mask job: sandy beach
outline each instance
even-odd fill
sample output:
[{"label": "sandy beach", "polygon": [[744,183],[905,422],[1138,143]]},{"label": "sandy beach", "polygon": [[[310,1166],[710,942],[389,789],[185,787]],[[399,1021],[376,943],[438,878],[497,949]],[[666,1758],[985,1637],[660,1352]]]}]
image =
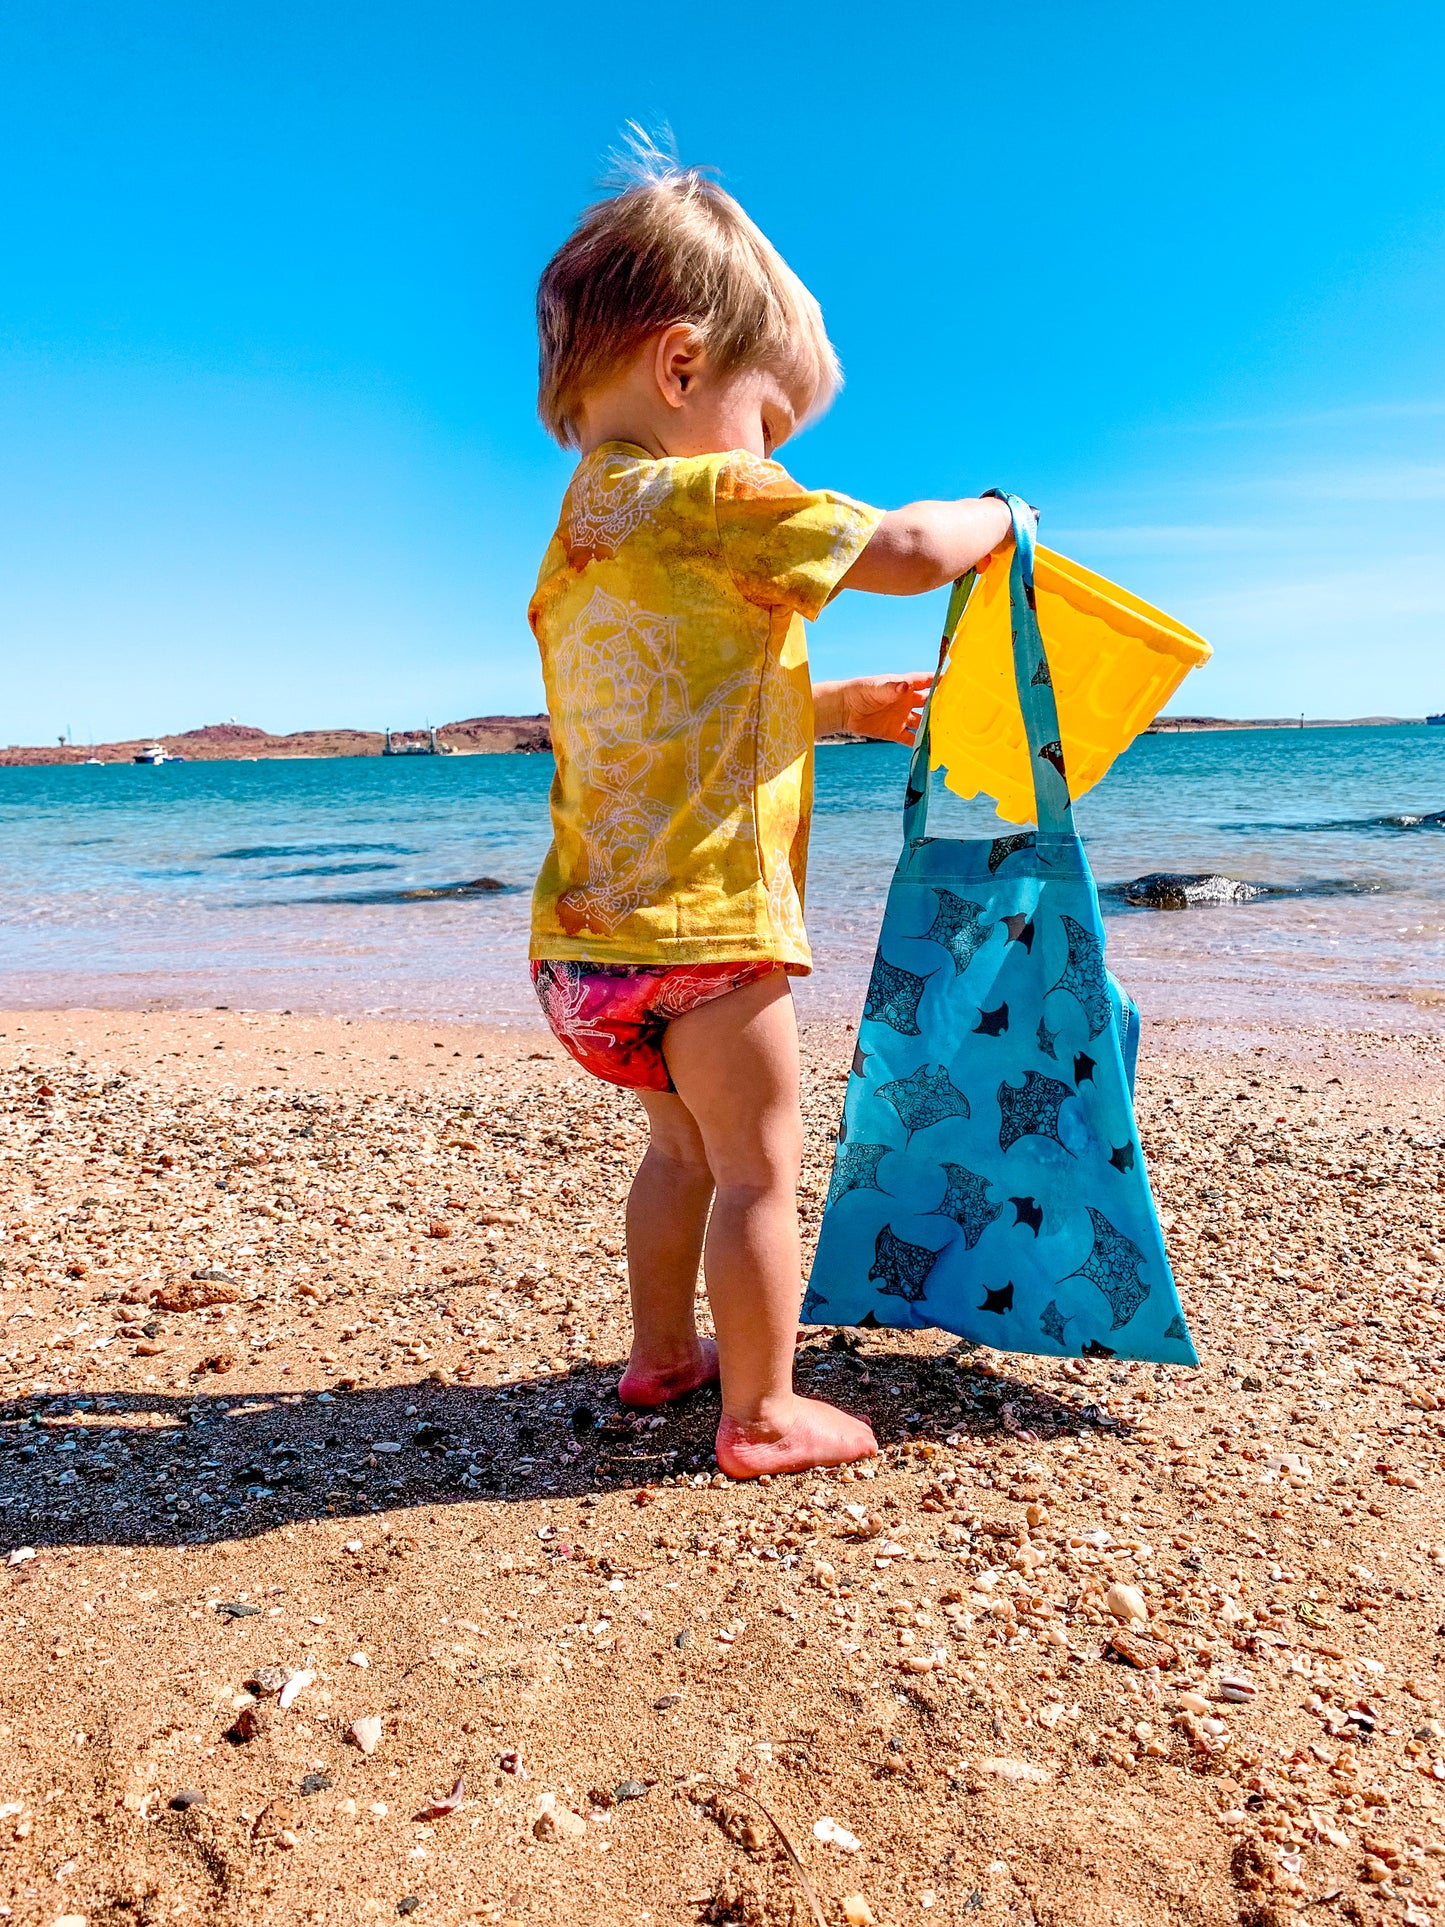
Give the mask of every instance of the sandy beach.
[{"label": "sandy beach", "polygon": [[[886,1449],[876,1467],[740,1487],[714,1472],[712,1396],[650,1422],[626,1417],[611,1396],[626,1339],[621,1203],[641,1135],[631,1100],[577,1074],[545,1034],[268,1015],[27,1011],[0,1016],[4,1345],[0,1890],[14,1922],[327,1921],[686,1923],[1106,1923],[1432,1920],[1445,1892],[1438,1469],[1445,1446],[1445,1085],[1440,1038],[1292,1031],[1243,1038],[1156,1024],[1146,1037],[1140,1124],[1202,1364],[1198,1371],[1000,1356],[933,1334],[804,1332],[799,1380],[870,1416]],[[806,1224],[816,1225],[850,1034],[827,1024],[808,1030]]]}]

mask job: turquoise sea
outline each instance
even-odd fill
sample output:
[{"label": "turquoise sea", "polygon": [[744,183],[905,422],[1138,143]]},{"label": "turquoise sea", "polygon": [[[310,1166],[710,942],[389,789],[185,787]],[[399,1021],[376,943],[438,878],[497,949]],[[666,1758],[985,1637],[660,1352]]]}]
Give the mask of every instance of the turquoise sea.
[{"label": "turquoise sea", "polygon": [[[0,770],[0,1007],[72,1005],[269,1008],[534,1022],[524,962],[529,888],[548,841],[548,757],[498,756]],[[1111,962],[1149,1014],[1423,1029],[1445,1023],[1445,728],[1395,727],[1164,735],[1139,740],[1077,812],[1109,920]],[[906,752],[887,746],[820,747],[808,910],[818,969],[798,990],[804,1014],[856,1014],[899,841]],[[1111,888],[1152,871],[1218,872],[1271,889],[1251,902],[1168,911],[1129,908]],[[990,808],[945,796],[931,827],[942,833],[990,833],[998,824]],[[459,889],[484,877],[503,889]]]}]

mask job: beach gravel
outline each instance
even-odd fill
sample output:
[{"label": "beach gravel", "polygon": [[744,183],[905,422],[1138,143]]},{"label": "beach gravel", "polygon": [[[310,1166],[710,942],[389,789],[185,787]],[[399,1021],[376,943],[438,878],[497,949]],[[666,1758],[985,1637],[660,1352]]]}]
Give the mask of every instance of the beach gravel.
[{"label": "beach gravel", "polygon": [[[744,1486],[712,1462],[715,1394],[658,1415],[624,1413],[613,1394],[627,1334],[621,1203],[643,1139],[634,1101],[581,1076],[543,1033],[244,1013],[0,1013],[0,1888],[13,1923],[229,1922],[648,1923],[980,1922],[1096,1927],[1330,1919],[1423,1925],[1445,1908],[1445,1531],[1445,1046],[1439,1036],[1155,1026],[1145,1039],[1139,1121],[1201,1368],[1009,1357],[931,1333],[806,1331],[798,1382],[870,1417],[885,1449],[875,1464]],[[815,1231],[852,1036],[823,1024],[805,1034],[808,1146],[801,1210]]]}]

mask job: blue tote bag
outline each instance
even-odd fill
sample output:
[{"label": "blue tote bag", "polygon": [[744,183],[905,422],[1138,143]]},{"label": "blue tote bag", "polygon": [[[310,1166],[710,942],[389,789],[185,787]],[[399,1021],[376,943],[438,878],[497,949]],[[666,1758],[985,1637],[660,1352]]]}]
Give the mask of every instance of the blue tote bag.
[{"label": "blue tote bag", "polygon": [[[1104,936],[1095,886],[1073,821],[1047,658],[1033,608],[1033,516],[1017,497],[1005,497],[1015,522],[1010,591],[1015,677],[1034,769],[1038,831],[963,841],[928,836],[929,718],[926,708],[911,763],[904,813],[905,842],[890,890],[847,1091],[826,1207],[802,1315],[804,1323],[942,1329],[1006,1351],[1196,1363],[1145,1171],[1132,1105],[1139,1013],[1104,967]],[[956,585],[945,629],[944,660],[973,585],[972,574]]]}]

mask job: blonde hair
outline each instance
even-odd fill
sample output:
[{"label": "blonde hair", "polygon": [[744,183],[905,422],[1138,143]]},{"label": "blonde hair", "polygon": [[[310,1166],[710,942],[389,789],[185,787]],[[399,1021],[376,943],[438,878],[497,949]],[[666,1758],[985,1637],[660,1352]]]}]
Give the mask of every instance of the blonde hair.
[{"label": "blonde hair", "polygon": [[562,446],[577,445],[579,404],[586,390],[612,374],[649,336],[680,321],[696,327],[718,372],[761,366],[774,371],[806,399],[801,416],[815,415],[829,404],[841,384],[841,370],[815,298],[734,199],[700,168],[686,168],[657,140],[633,124],[627,132],[628,153],[613,157],[612,177],[621,191],[589,207],[544,270],[538,287],[539,416]]}]

